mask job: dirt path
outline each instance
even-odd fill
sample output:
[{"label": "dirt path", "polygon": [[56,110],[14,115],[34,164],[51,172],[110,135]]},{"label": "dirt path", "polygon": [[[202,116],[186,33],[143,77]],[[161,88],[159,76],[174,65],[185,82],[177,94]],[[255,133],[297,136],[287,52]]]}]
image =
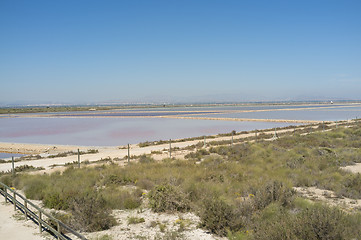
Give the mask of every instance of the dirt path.
[{"label": "dirt path", "polygon": [[24,216],[18,211],[15,212],[12,203],[5,203],[4,197],[0,196],[0,238],[6,240],[17,240],[21,239],[32,240],[43,240],[47,238],[41,235],[36,225],[30,220],[25,221]]}]

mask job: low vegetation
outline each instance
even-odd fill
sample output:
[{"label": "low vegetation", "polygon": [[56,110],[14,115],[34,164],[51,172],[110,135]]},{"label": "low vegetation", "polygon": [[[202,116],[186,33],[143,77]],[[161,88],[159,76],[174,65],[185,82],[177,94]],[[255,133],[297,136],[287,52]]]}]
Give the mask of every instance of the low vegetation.
[{"label": "low vegetation", "polygon": [[28,113],[35,113],[54,112],[64,112],[85,111],[89,111],[90,109],[103,110],[110,110],[116,108],[124,108],[127,106],[100,106],[96,105],[98,106],[42,106],[22,107],[6,107],[0,108],[0,114],[7,114]]},{"label": "low vegetation", "polygon": [[[313,203],[299,197],[292,187],[315,187],[334,191],[338,196],[357,199],[361,198],[361,175],[344,171],[340,167],[361,162],[361,123],[346,128],[340,127],[328,131],[309,134],[294,133],[293,136],[284,136],[274,141],[263,141],[239,143],[232,146],[216,146],[200,150],[188,155],[186,160],[168,159],[156,161],[144,154],[137,163],[130,163],[124,167],[118,166],[115,162],[91,167],[77,168],[70,167],[61,174],[35,175],[22,174],[13,178],[9,175],[3,175],[0,180],[7,184],[23,190],[28,198],[42,200],[46,207],[65,210],[72,215],[68,223],[80,230],[95,231],[109,228],[116,223],[111,214],[111,209],[135,209],[147,201],[153,212],[195,212],[201,219],[200,227],[220,236],[226,236],[230,239],[357,239],[361,234],[361,215],[358,211],[350,212],[318,203]],[[140,212],[138,218],[130,222],[137,223],[142,217]]]}]

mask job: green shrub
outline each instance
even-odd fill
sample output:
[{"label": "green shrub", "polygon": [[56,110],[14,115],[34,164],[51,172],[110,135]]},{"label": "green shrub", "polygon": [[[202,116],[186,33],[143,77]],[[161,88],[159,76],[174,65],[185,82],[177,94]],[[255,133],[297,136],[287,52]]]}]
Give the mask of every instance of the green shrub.
[{"label": "green shrub", "polygon": [[94,192],[88,191],[79,196],[75,196],[72,200],[69,207],[73,218],[71,222],[71,226],[79,230],[92,232],[95,231],[99,231],[108,229],[116,224],[116,221],[112,215],[110,210],[106,207],[106,203],[102,196]]},{"label": "green shrub", "polygon": [[296,219],[296,223],[294,227],[297,236],[302,239],[346,239],[344,232],[347,225],[345,215],[341,210],[321,205],[317,205],[314,207],[308,208],[298,215]]},{"label": "green shrub", "polygon": [[139,161],[141,163],[149,163],[154,162],[154,159],[151,157],[144,154],[140,156]]},{"label": "green shrub", "polygon": [[115,188],[109,187],[101,191],[101,193],[106,203],[106,206],[112,209],[133,209],[137,208],[141,205],[141,201],[140,196],[141,196],[141,192],[137,191],[127,190],[122,190]]},{"label": "green shrub", "polygon": [[235,231],[239,230],[242,226],[241,219],[237,213],[234,207],[226,203],[225,201],[218,198],[214,198],[212,199],[206,199],[202,208],[200,212],[201,226],[205,228],[215,234],[221,236],[226,236],[228,230]]},{"label": "green shrub", "polygon": [[141,217],[128,217],[128,224],[137,224],[145,222],[145,219]]},{"label": "green shrub", "polygon": [[41,200],[44,198],[44,191],[46,187],[46,180],[35,177],[29,177],[27,180],[26,185],[23,190],[24,190],[25,196],[30,199]]},{"label": "green shrub", "polygon": [[210,154],[207,150],[202,148],[203,149],[200,149],[195,152],[191,152],[185,155],[185,158],[188,159],[195,159],[200,160],[205,156]]},{"label": "green shrub", "polygon": [[350,217],[340,210],[339,209],[317,204],[318,205],[310,206],[310,205],[296,214],[281,208],[276,212],[274,217],[261,219],[260,217],[255,220],[255,225],[253,234],[251,239],[269,239],[273,240],[286,239],[314,239],[327,240],[352,239],[359,234],[359,221],[354,222],[350,221]]},{"label": "green shrub", "polygon": [[125,174],[121,175],[114,174],[110,174],[107,178],[105,184],[118,184],[122,185],[133,184],[135,180],[134,179],[130,177]]},{"label": "green shrub", "polygon": [[61,209],[63,210],[68,208],[68,203],[65,198],[64,200],[64,195],[60,195],[60,193],[55,191],[50,191],[52,190],[46,192],[44,196],[43,202],[46,207],[54,209]]},{"label": "green shrub", "polygon": [[350,198],[360,198],[361,196],[361,174],[359,173],[355,174],[351,174],[345,177],[343,181],[344,188],[344,193],[343,195]]},{"label": "green shrub", "polygon": [[136,183],[136,184],[140,189],[151,190],[154,186],[154,182],[146,178],[143,178],[139,179]]},{"label": "green shrub", "polygon": [[190,210],[190,203],[186,196],[184,192],[182,192],[180,188],[167,184],[165,185],[159,185],[154,188],[149,194],[149,204],[153,211],[158,212],[164,212],[168,211],[172,212],[177,211],[182,212]]},{"label": "green shrub", "polygon": [[[12,175],[8,174],[4,175],[3,174],[0,178],[0,182],[1,182],[6,185],[10,187],[14,186],[13,185],[13,179]],[[17,185],[16,187],[18,187]]]},{"label": "green shrub", "polygon": [[290,188],[286,187],[282,182],[274,181],[272,182],[267,184],[263,187],[255,192],[253,199],[253,202],[256,209],[262,209],[269,205],[271,203],[276,201],[278,202],[283,206],[289,206],[291,203],[293,199],[294,191]]}]

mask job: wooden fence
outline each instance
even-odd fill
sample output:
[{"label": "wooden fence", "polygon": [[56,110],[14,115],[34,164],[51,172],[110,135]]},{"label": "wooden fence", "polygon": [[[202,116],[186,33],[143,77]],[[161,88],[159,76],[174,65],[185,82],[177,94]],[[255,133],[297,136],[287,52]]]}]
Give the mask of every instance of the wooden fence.
[{"label": "wooden fence", "polygon": [[66,236],[64,232],[68,232],[71,233],[79,239],[86,240],[86,238],[63,223],[33,203],[20,194],[16,192],[16,190],[0,182],[0,192],[5,198],[5,202],[11,202],[14,206],[15,211],[18,209],[25,214],[25,220],[31,219],[38,224],[40,234],[44,230],[48,231],[59,239],[64,240],[68,240],[72,238]]}]

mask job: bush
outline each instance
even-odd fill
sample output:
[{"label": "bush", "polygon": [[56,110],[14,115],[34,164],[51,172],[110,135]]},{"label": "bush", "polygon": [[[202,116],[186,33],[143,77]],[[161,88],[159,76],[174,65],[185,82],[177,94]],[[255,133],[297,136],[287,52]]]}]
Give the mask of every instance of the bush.
[{"label": "bush", "polygon": [[216,198],[212,198],[214,199],[209,199],[205,200],[200,213],[201,222],[201,226],[205,228],[215,234],[221,236],[226,236],[228,230],[235,231],[239,230],[242,226],[241,219],[239,215],[236,211],[234,207],[228,204],[223,200]]},{"label": "bush", "polygon": [[64,195],[60,195],[60,193],[55,191],[50,191],[46,191],[46,192],[44,196],[43,202],[46,207],[56,209],[60,209],[64,210],[68,208],[68,200],[67,202],[65,198],[64,200]]},{"label": "bush", "polygon": [[295,231],[297,236],[302,239],[346,239],[344,232],[347,225],[345,217],[345,213],[338,209],[325,206],[321,205],[316,206],[305,210],[296,218]]},{"label": "bush", "polygon": [[44,190],[46,186],[46,181],[43,180],[45,179],[42,179],[34,177],[29,177],[27,180],[26,185],[24,188],[24,192],[26,197],[30,199],[41,200],[44,198]]},{"label": "bush", "polygon": [[149,194],[149,204],[153,211],[158,212],[164,212],[168,211],[172,212],[177,211],[182,212],[190,210],[190,202],[184,192],[183,192],[177,187],[167,184],[165,185],[159,185],[154,188]]},{"label": "bush", "polygon": [[206,149],[200,149],[195,152],[191,152],[185,155],[185,158],[188,159],[194,159],[201,160],[202,158],[203,157],[210,154]]},{"label": "bush", "polygon": [[144,154],[140,156],[139,161],[141,163],[150,163],[154,162],[154,159],[151,157]]},{"label": "bush", "polygon": [[73,217],[71,221],[71,226],[76,229],[79,230],[91,232],[95,231],[99,231],[108,229],[116,224],[116,221],[112,215],[111,217],[111,212],[106,206],[105,200],[102,197],[102,196],[94,192],[88,191],[79,196],[75,196],[73,200],[70,204],[70,210]]},{"label": "bush", "polygon": [[262,209],[269,205],[270,203],[275,202],[275,201],[280,202],[281,205],[285,207],[290,205],[293,199],[294,191],[291,189],[285,186],[282,182],[274,181],[272,182],[267,184],[263,187],[255,192],[253,200],[255,208],[258,209]]},{"label": "bush", "polygon": [[338,209],[322,205],[314,205],[306,208],[297,214],[291,213],[281,209],[276,214],[273,218],[263,220],[259,218],[255,221],[256,225],[251,239],[269,239],[273,240],[286,239],[312,239],[329,240],[348,239],[352,239],[352,236],[356,236],[355,232],[359,231],[359,223],[355,224],[347,220],[347,214]]},{"label": "bush", "polygon": [[142,217],[128,217],[128,224],[136,224],[145,222],[145,219]]},{"label": "bush", "polygon": [[154,183],[150,180],[145,178],[142,178],[140,179],[136,182],[136,184],[140,189],[150,190],[154,187]]},{"label": "bush", "polygon": [[121,190],[115,188],[111,188],[109,187],[101,192],[107,206],[112,209],[134,209],[140,206],[141,205],[141,201],[140,197],[141,195],[141,191]]}]

